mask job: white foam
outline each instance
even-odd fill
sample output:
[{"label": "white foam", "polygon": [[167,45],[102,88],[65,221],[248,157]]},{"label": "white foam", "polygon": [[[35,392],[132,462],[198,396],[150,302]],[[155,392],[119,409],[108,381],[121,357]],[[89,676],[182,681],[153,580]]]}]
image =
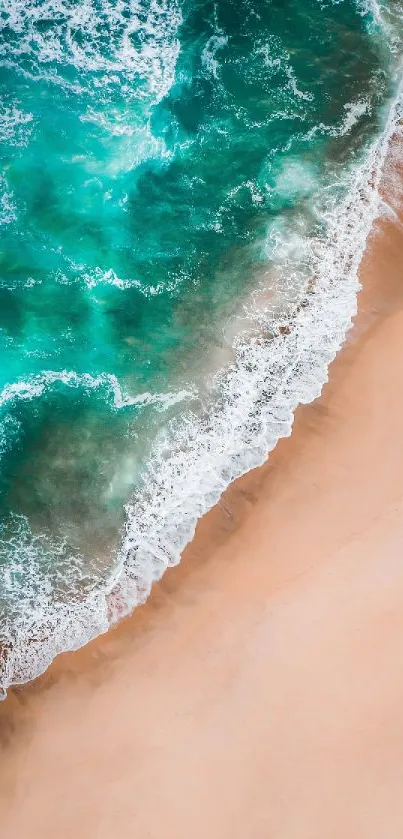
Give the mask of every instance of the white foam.
[{"label": "white foam", "polygon": [[218,78],[218,70],[219,66],[217,56],[218,51],[226,46],[228,42],[228,37],[220,30],[208,40],[202,52],[202,63],[204,68],[216,79]]},{"label": "white foam", "polygon": [[298,86],[297,80],[293,69],[290,64],[286,64],[285,70],[288,80],[288,86],[296,98],[304,100],[309,102],[314,100],[314,96],[312,93],[301,90]]},{"label": "white foam", "polygon": [[381,32],[389,50],[396,55],[400,55],[402,42],[403,7],[400,2],[377,0],[356,0],[356,6],[363,16],[367,17],[369,30],[377,30]]},{"label": "white foam", "polygon": [[112,268],[104,270],[98,267],[96,267],[90,271],[82,273],[81,278],[89,290],[91,290],[101,285],[112,285],[118,289],[122,290],[132,287],[140,287],[141,285],[140,281],[120,278]]},{"label": "white foam", "polygon": [[[173,83],[176,63],[180,47],[176,36],[181,20],[181,14],[177,3],[166,0],[119,0],[115,3],[105,0],[84,0],[73,4],[68,0],[24,0],[3,0],[0,28],[7,27],[9,35],[0,43],[0,59],[33,77],[40,76],[49,81],[69,86],[73,83],[63,76],[64,67],[73,67],[80,75],[80,82],[76,87],[77,93],[84,88],[88,94],[99,87],[120,86],[125,98],[142,95],[151,98],[154,103],[164,97]],[[99,74],[91,81],[84,79],[85,74]],[[31,71],[26,66],[27,57],[31,64]],[[142,79],[144,86],[138,84]]]},{"label": "white foam", "polygon": [[295,98],[309,102],[314,100],[314,95],[299,88],[297,79],[291,63],[291,54],[285,50],[282,50],[280,40],[275,37],[270,37],[268,42],[262,43],[258,42],[255,48],[255,54],[262,56],[265,66],[276,73],[284,73],[288,80],[287,86]]},{"label": "white foam", "polygon": [[31,400],[39,397],[57,382],[72,388],[81,388],[85,390],[106,389],[111,395],[114,408],[119,409],[130,406],[143,406],[154,405],[157,410],[163,411],[175,404],[196,397],[195,391],[183,389],[175,392],[157,393],[145,392],[130,396],[123,391],[116,376],[112,374],[103,373],[97,376],[86,373],[80,374],[74,371],[53,371],[49,370],[32,376],[27,380],[22,379],[4,386],[0,394],[0,406],[4,406],[17,400]]},{"label": "white foam", "polygon": [[28,142],[33,126],[33,115],[20,109],[18,102],[14,102],[8,106],[4,103],[0,103],[0,142],[6,142],[11,145],[16,146],[25,146]]},{"label": "white foam", "polygon": [[7,180],[5,176],[0,174],[0,225],[12,223],[17,220],[17,209],[13,193],[9,188]]},{"label": "white foam", "polygon": [[353,128],[365,114],[371,113],[371,105],[368,99],[360,98],[352,102],[346,103],[344,106],[345,113],[344,117],[339,125],[328,125],[321,123],[311,129],[305,136],[305,140],[310,140],[317,134],[324,134],[336,137],[344,136],[350,133]]},{"label": "white foam", "polygon": [[[122,278],[117,275],[115,271],[111,268],[105,270],[99,267],[95,267],[89,271],[84,272],[80,275],[79,279],[84,282],[88,289],[91,290],[104,285],[111,285],[121,290],[132,288],[136,288],[144,297],[153,297],[163,292],[167,293],[171,293],[176,290],[183,280],[186,280],[186,275],[178,271],[175,279],[169,282],[161,282],[154,284],[146,284],[136,278]],[[62,277],[58,281],[63,282]]]}]

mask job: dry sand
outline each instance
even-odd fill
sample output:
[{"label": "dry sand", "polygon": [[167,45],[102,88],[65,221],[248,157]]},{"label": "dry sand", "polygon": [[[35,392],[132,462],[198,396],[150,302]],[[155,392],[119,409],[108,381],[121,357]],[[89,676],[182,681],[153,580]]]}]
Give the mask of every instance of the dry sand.
[{"label": "dry sand", "polygon": [[1,708],[0,824],[2,838],[29,839],[256,839],[402,839],[403,826],[403,227],[385,219],[377,226],[363,263],[359,316],[345,348],[332,366],[330,380],[320,400],[299,410],[291,439],[280,443],[267,465],[233,485],[220,505],[201,524],[181,566],[165,575],[145,607],[116,629],[78,653],[61,657],[37,684],[13,691]]}]

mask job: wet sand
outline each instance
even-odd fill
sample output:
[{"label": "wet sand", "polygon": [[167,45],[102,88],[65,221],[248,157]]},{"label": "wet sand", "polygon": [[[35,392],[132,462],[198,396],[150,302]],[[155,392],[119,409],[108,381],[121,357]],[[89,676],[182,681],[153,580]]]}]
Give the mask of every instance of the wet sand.
[{"label": "wet sand", "polygon": [[[280,443],[266,465],[232,485],[221,503],[202,521],[181,565],[166,574],[145,606],[107,635],[77,653],[60,657],[40,681],[12,692],[0,708],[0,835],[14,839],[135,839],[402,839],[403,823],[403,224],[384,219],[377,224],[360,271],[363,284],[356,323],[330,372],[330,379],[319,401],[298,409],[292,437]],[[398,204],[400,185],[392,201]]]}]

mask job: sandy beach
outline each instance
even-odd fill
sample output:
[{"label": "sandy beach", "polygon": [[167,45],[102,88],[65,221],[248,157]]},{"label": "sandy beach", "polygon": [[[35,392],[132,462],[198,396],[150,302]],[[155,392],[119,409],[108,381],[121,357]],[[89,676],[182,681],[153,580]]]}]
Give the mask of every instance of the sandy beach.
[{"label": "sandy beach", "polygon": [[[402,425],[403,283],[403,229],[401,221],[385,217],[378,221],[362,264],[358,317],[319,400],[298,410],[291,439],[281,441],[265,466],[232,485],[219,506],[202,521],[181,565],[166,574],[146,605],[118,627],[79,652],[60,657],[36,684],[12,690],[0,707],[0,821],[4,838],[147,839],[400,839],[403,834],[403,673],[403,444]],[[397,211],[402,190],[396,165],[389,171],[388,194]]]}]

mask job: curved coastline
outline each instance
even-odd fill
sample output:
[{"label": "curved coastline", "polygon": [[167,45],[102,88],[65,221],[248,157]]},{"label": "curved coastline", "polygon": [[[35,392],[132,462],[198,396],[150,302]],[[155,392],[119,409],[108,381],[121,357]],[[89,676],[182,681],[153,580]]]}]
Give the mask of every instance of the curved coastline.
[{"label": "curved coastline", "polygon": [[[252,344],[239,342],[237,362],[220,382],[223,410],[207,418],[203,425],[186,421],[176,432],[173,451],[167,459],[163,447],[152,464],[146,498],[137,500],[135,509],[128,507],[126,534],[121,550],[118,570],[105,588],[96,590],[81,603],[63,604],[53,611],[47,607],[43,615],[37,609],[32,625],[22,622],[18,639],[3,648],[1,684],[4,696],[8,687],[28,681],[43,673],[58,653],[77,649],[103,632],[146,600],[153,584],[168,567],[178,563],[183,550],[193,537],[197,520],[215,504],[231,481],[262,463],[281,437],[290,435],[295,410],[298,404],[310,402],[318,396],[327,378],[328,367],[342,343],[356,310],[356,297],[359,286],[357,275],[368,237],[380,208],[379,188],[389,145],[400,124],[402,112],[401,84],[381,135],[371,146],[364,161],[355,173],[347,198],[338,206],[329,222],[329,236],[323,243],[316,243],[312,258],[312,275],[315,279],[315,293],[310,296],[309,305],[301,307],[290,323],[280,323],[277,336],[264,343],[258,338]],[[213,452],[213,464],[207,469],[209,450]],[[237,428],[233,420],[239,416],[242,420]],[[185,474],[191,485],[182,483]],[[224,431],[232,428],[230,438]]]},{"label": "curved coastline", "polygon": [[298,409],[291,439],[281,441],[265,466],[234,483],[220,504],[202,521],[182,563],[157,583],[146,605],[112,631],[75,654],[61,656],[39,682],[12,690],[0,709],[0,738],[4,756],[0,768],[0,811],[4,833],[17,837],[85,836],[89,839],[140,836],[228,839],[280,836],[284,839],[358,837],[401,836],[403,820],[400,790],[403,681],[399,664],[403,644],[401,547],[403,536],[401,393],[396,384],[401,370],[403,299],[401,264],[403,249],[403,169],[401,160],[390,158],[381,192],[389,210],[375,225],[360,270],[362,289],[354,326],[330,370],[329,381],[319,399]]}]

